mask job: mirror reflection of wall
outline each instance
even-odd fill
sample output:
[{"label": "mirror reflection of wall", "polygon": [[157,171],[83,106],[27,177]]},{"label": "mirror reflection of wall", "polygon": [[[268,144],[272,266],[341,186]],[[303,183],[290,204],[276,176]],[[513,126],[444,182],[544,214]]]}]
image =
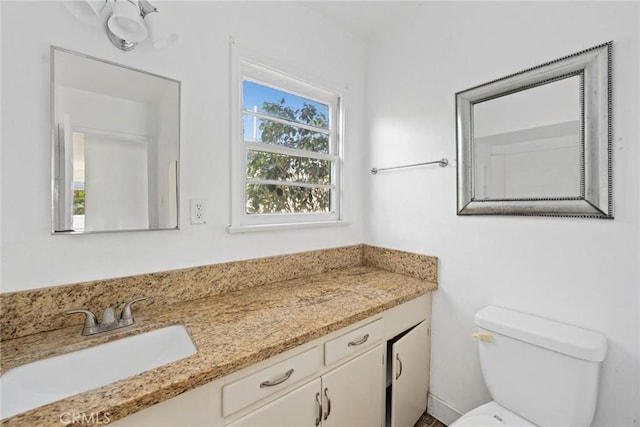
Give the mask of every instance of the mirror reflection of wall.
[{"label": "mirror reflection of wall", "polygon": [[54,171],[54,232],[83,232],[177,228],[178,222],[177,190],[179,122],[179,82],[102,61],[53,47],[54,65],[53,81]]},{"label": "mirror reflection of wall", "polygon": [[580,160],[581,156],[580,131],[580,76],[576,75],[532,88],[474,104],[473,109],[474,126],[473,130],[475,175],[474,188],[476,199],[568,198],[580,196]]},{"label": "mirror reflection of wall", "polygon": [[[146,140],[127,138],[90,132],[82,133],[73,131],[74,151],[74,206],[73,225],[74,230],[94,231],[128,229],[149,229],[149,206],[152,202],[148,186],[148,144]],[[82,158],[76,154],[76,146],[81,150]]]}]

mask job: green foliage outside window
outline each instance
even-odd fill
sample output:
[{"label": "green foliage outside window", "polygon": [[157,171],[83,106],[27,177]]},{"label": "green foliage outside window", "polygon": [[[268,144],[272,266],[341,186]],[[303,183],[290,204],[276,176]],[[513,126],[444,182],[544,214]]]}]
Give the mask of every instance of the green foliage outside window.
[{"label": "green foliage outside window", "polygon": [[85,215],[85,190],[75,189],[73,192],[73,215]]},{"label": "green foliage outside window", "polygon": [[[330,190],[323,188],[287,185],[288,182],[319,184],[331,184],[331,162],[307,157],[299,157],[260,151],[247,151],[247,177],[281,181],[284,185],[258,184],[248,184],[246,191],[247,202],[246,209],[248,214],[265,213],[293,213],[326,212],[330,210]],[[260,142],[273,144],[295,149],[327,153],[329,149],[329,138],[327,134],[284,123],[264,119],[259,122]],[[262,111],[269,115],[319,128],[328,128],[328,120],[313,104],[305,103],[298,110],[285,105],[285,98],[279,102],[264,102]]]}]

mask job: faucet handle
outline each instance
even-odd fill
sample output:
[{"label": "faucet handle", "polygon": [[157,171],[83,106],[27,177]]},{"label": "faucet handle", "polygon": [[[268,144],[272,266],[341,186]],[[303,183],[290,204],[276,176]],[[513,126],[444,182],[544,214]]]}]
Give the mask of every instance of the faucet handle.
[{"label": "faucet handle", "polygon": [[102,317],[101,324],[105,325],[109,325],[114,323],[116,320],[115,315],[115,311],[113,307],[107,307],[103,312]]},{"label": "faucet handle", "polygon": [[78,309],[69,310],[64,312],[67,315],[79,313],[85,314],[85,322],[83,330],[81,335],[89,335],[95,332],[98,327],[98,321],[96,315],[92,312],[88,310]]},{"label": "faucet handle", "polygon": [[121,322],[125,322],[128,324],[133,324],[134,320],[133,315],[131,310],[131,306],[138,301],[146,300],[149,298],[141,296],[134,298],[126,303],[123,308],[121,312],[120,319]]}]

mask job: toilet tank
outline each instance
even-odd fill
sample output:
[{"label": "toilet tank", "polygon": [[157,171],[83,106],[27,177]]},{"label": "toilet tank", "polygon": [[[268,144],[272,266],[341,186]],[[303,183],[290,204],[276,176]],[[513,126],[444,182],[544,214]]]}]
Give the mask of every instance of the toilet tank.
[{"label": "toilet tank", "polygon": [[494,401],[535,424],[542,426],[590,426],[596,409],[600,366],[606,355],[606,338],[599,333],[531,315],[493,306],[489,306],[478,312],[475,317],[479,333],[479,353],[483,376],[489,391]]}]

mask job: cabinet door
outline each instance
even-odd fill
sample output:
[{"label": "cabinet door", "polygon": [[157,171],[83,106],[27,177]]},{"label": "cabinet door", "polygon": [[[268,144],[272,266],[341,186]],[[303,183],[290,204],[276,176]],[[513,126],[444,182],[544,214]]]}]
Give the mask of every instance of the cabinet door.
[{"label": "cabinet door", "polygon": [[[118,420],[106,424],[110,427],[170,427],[181,426],[200,427],[221,426],[224,422],[219,410],[219,405],[212,405],[211,401],[220,403],[222,385],[225,380],[220,379],[189,391]],[[95,425],[106,420],[99,418]]]},{"label": "cabinet door", "polygon": [[382,425],[383,385],[384,368],[383,363],[384,346],[378,345],[377,347],[330,372],[322,377],[323,417],[322,427],[377,427]]},{"label": "cabinet door", "polygon": [[427,395],[429,380],[430,345],[428,324],[425,320],[399,340],[393,344],[392,355],[393,359],[389,362],[393,364],[392,374],[393,378],[391,393],[392,393],[391,410],[391,427],[412,427],[426,409],[427,405]]},{"label": "cabinet door", "polygon": [[231,427],[314,427],[320,423],[321,399],[320,391],[321,387],[321,382],[319,378],[302,386],[226,426]]}]

